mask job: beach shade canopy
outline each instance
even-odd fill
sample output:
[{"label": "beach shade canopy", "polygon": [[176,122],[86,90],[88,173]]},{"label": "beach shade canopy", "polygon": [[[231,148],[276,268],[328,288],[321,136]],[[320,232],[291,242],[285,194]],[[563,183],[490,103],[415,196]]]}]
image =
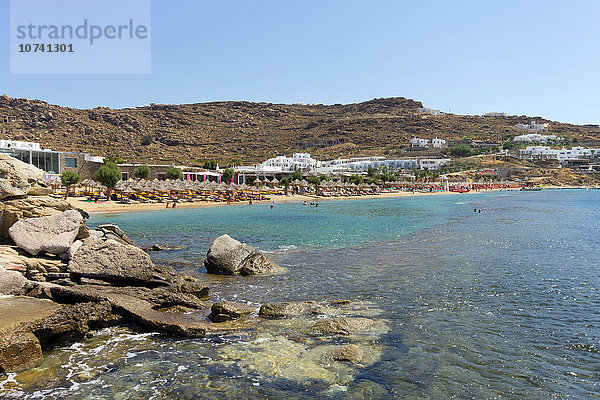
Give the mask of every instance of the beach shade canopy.
[{"label": "beach shade canopy", "polygon": [[279,180],[276,179],[278,178],[273,178],[273,180],[271,182],[272,185],[275,186],[278,184],[279,184]]}]

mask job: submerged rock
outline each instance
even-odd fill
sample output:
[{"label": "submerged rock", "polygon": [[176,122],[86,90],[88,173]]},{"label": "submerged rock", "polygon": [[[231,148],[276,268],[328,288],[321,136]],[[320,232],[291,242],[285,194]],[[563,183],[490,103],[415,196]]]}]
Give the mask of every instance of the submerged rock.
[{"label": "submerged rock", "polygon": [[266,274],[282,272],[284,269],[269,259],[257,250],[247,244],[238,241],[225,234],[216,239],[212,244],[207,254],[204,265],[209,273],[214,274],[232,275],[236,274],[247,275]]},{"label": "submerged rock", "polygon": [[274,303],[267,303],[260,306],[259,315],[264,318],[282,318],[302,315],[308,313],[314,307],[316,307],[315,303],[306,301],[307,302],[296,302]]},{"label": "submerged rock", "polygon": [[347,335],[357,333],[368,329],[374,325],[375,321],[365,318],[358,318],[348,317],[346,318],[341,317],[337,318],[333,318],[323,319],[315,323],[312,327],[314,333],[328,335]]},{"label": "submerged rock", "polygon": [[341,346],[329,352],[328,356],[334,360],[339,361],[344,361],[356,364],[360,363],[364,358],[364,352],[363,348],[355,344],[348,344],[350,345]]},{"label": "submerged rock", "polygon": [[36,255],[44,251],[53,254],[59,254],[67,252],[78,233],[83,219],[82,215],[76,210],[69,210],[58,215],[20,220],[9,228],[9,235],[13,239],[17,246],[25,250],[32,255]]},{"label": "submerged rock", "polygon": [[133,282],[145,284],[166,284],[172,280],[164,268],[157,268],[146,253],[138,247],[123,244],[111,239],[105,240],[92,236],[84,241],[82,246],[78,249],[69,262],[68,269],[73,275],[116,282]]},{"label": "submerged rock", "polygon": [[249,315],[256,311],[256,307],[250,306],[244,303],[234,302],[220,302],[214,303],[211,307],[211,315],[210,317],[213,322],[222,322],[238,318]]}]

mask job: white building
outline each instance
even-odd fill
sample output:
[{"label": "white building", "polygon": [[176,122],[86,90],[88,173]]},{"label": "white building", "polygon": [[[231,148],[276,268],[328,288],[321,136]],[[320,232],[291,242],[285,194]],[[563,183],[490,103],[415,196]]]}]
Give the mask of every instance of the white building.
[{"label": "white building", "polygon": [[292,157],[280,156],[275,157],[269,159],[262,164],[260,164],[268,169],[276,170],[284,172],[292,172],[297,169],[314,169],[317,165],[317,160],[311,158],[310,154],[306,153],[295,153]]},{"label": "white building", "polygon": [[235,167],[235,171],[239,174],[274,175],[291,173],[297,169],[301,169],[305,172],[313,172],[319,174],[330,174],[346,172],[366,172],[371,168],[379,169],[384,167],[390,170],[437,169],[451,160],[442,158],[409,158],[387,159],[381,156],[365,157],[357,157],[345,159],[338,159],[326,161],[318,161],[310,157],[310,155],[305,153],[296,153],[293,157],[279,156],[269,159],[261,164],[250,166],[241,166]]},{"label": "white building", "polygon": [[517,129],[526,131],[532,133],[536,133],[544,131],[548,129],[549,125],[548,123],[536,123],[536,121],[531,121],[530,124],[524,124],[520,123],[515,125]]},{"label": "white building", "polygon": [[533,142],[546,143],[558,140],[557,136],[555,135],[544,135],[537,133],[532,133],[528,134],[520,135],[514,137],[513,141],[518,142]]},{"label": "white building", "polygon": [[566,163],[570,161],[591,159],[600,157],[600,149],[590,149],[582,147],[573,147],[567,150],[564,146],[562,149],[552,149],[548,146],[529,146],[526,148],[520,150],[520,157],[526,159],[534,160],[547,159],[554,159],[562,163]]},{"label": "white building", "polygon": [[427,139],[422,139],[415,137],[413,139],[409,140],[409,143],[411,147],[418,147],[427,148],[429,145],[429,140]]},{"label": "white building", "polygon": [[421,107],[423,108],[419,108],[418,111],[420,113],[424,113],[436,116],[443,115],[445,115],[446,114],[442,111],[438,109],[427,108]]},{"label": "white building", "polygon": [[435,139],[432,139],[432,147],[435,148],[443,148],[447,147],[447,143],[446,140],[437,138],[433,138]]}]

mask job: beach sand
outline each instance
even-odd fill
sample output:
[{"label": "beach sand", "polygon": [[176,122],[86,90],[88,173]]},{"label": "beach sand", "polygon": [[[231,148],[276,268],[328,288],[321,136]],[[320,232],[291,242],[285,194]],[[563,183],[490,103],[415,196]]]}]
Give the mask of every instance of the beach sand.
[{"label": "beach sand", "polygon": [[[341,200],[369,199],[380,198],[420,196],[426,196],[446,194],[451,194],[460,195],[460,193],[442,191],[429,193],[427,192],[400,192],[384,193],[377,195],[349,196],[343,197],[324,197],[301,195],[288,196],[282,195],[274,195],[270,196],[270,200],[253,201],[254,204],[301,202],[305,201],[309,202],[319,202]],[[165,203],[151,203],[123,204],[112,201],[97,203],[86,201],[81,197],[71,197],[67,199],[74,207],[83,209],[89,213],[97,213],[132,212],[149,211],[165,209]],[[227,206],[227,202],[199,202],[178,202],[176,209],[187,208],[195,208],[208,207]],[[231,203],[232,206],[239,204],[248,204],[247,201]],[[483,190],[476,192],[469,193],[480,193],[490,191],[488,190]]]}]

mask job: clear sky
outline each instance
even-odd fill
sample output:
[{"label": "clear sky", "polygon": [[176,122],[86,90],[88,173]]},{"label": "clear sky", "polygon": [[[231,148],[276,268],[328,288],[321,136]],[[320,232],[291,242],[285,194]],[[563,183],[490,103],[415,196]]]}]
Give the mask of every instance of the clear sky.
[{"label": "clear sky", "polygon": [[384,0],[152,0],[152,73],[145,75],[10,75],[9,70],[9,0],[0,1],[0,91],[12,97],[38,98],[54,104],[82,108],[105,106],[120,108],[153,103],[187,103],[226,100],[264,101],[278,103],[352,103],[382,97],[402,96],[422,101],[425,106],[461,114],[479,114],[491,111],[503,111],[510,114],[540,116],[572,123],[600,123],[600,0],[555,1],[551,0],[446,0],[440,1]]}]

